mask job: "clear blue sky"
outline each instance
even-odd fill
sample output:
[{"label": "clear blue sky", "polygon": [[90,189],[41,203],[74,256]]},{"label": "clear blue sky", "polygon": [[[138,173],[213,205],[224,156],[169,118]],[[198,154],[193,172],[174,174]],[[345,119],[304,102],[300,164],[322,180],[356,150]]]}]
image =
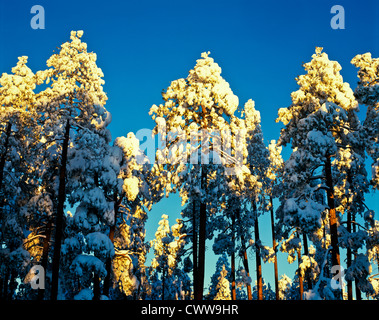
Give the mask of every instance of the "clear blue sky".
[{"label": "clear blue sky", "polygon": [[[316,46],[322,46],[332,60],[337,60],[342,66],[342,77],[355,89],[357,80],[356,70],[349,62],[357,54],[371,52],[374,57],[379,57],[379,4],[377,0],[289,1],[241,1],[204,1],[82,1],[22,0],[10,1],[0,0],[0,72],[10,72],[20,55],[29,55],[29,66],[35,71],[45,68],[46,61],[57,47],[69,39],[70,30],[84,30],[83,41],[88,42],[88,49],[97,53],[98,63],[105,75],[105,90],[109,98],[106,108],[114,115],[110,128],[113,138],[144,128],[152,128],[154,124],[148,114],[151,105],[161,103],[161,91],[169,86],[171,81],[186,76],[202,52],[211,50],[211,55],[223,70],[222,74],[240,100],[241,106],[251,97],[256,103],[256,107],[261,113],[263,130],[266,141],[278,138],[281,125],[275,123],[278,108],[288,106],[290,102],[290,93],[298,88],[294,78],[303,72],[302,63],[310,60]],[[174,222],[180,210],[178,199],[174,197],[157,205],[150,214],[148,237],[154,233],[161,214],[170,213],[170,220]],[[345,30],[334,30],[330,27],[331,7],[338,4],[345,8]],[[33,30],[29,24],[33,16],[30,12],[31,7],[37,4],[45,8],[45,30]],[[378,193],[368,199],[369,205],[378,212],[379,208]],[[271,281],[272,265],[264,266],[264,276]],[[212,259],[206,270],[208,276],[214,272],[214,263]],[[263,235],[269,244],[270,232],[262,225]],[[279,274],[287,272],[287,267],[279,265]],[[255,263],[251,258],[251,267],[253,272]],[[364,118],[365,107],[360,117]]]}]

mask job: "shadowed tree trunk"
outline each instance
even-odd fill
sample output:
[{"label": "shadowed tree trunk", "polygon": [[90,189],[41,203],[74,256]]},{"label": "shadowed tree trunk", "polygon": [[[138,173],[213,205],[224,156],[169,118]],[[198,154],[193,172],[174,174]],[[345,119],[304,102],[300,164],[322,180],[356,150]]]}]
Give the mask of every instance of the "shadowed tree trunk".
[{"label": "shadowed tree trunk", "polygon": [[236,286],[235,267],[235,216],[236,215],[232,214],[232,241],[231,260],[231,270],[232,290],[232,300],[236,300]]},{"label": "shadowed tree trunk", "polygon": [[[241,232],[241,237],[240,235],[241,241],[241,249],[243,262],[244,268],[246,272],[247,277],[250,277],[249,267],[248,262],[247,251],[246,247],[246,243],[244,235]],[[252,300],[252,295],[251,284],[247,284],[247,290],[248,300]],[[238,225],[240,225],[242,223],[240,219],[240,210],[238,207],[236,211]]]},{"label": "shadowed tree trunk", "polygon": [[11,124],[9,121],[6,127],[4,147],[4,151],[1,157],[0,162],[0,192],[2,189],[3,182],[5,163],[9,145],[9,140],[11,133]]},{"label": "shadowed tree trunk", "polygon": [[298,261],[298,266],[299,266],[298,270],[299,286],[300,300],[303,300],[303,294],[304,290],[303,285],[303,278],[301,274],[300,268],[301,260],[301,255],[300,248],[297,249]]},{"label": "shadowed tree trunk", "polygon": [[278,272],[277,253],[277,248],[275,236],[275,226],[274,217],[273,200],[271,196],[270,197],[270,202],[271,208],[270,206],[271,224],[272,238],[274,253],[275,251],[274,260],[274,274],[275,288],[275,292],[276,300],[279,300],[279,291]]},{"label": "shadowed tree trunk", "polygon": [[[356,280],[355,283],[355,292],[356,300],[362,300],[361,293],[360,289],[358,288],[358,284]],[[356,224],[354,223],[352,225],[352,230],[354,234],[356,231]],[[356,259],[357,255],[357,251],[354,251],[354,259]],[[355,221],[355,213],[352,218],[353,220],[354,221]]]},{"label": "shadowed tree trunk", "polygon": [[193,276],[194,292],[194,296],[196,300],[197,298],[199,289],[198,288],[198,242],[197,229],[196,222],[197,224],[196,217],[196,202],[197,201],[193,200],[193,217],[192,215],[193,223],[193,239],[192,237],[193,245]]},{"label": "shadowed tree trunk", "polygon": [[[347,288],[348,300],[353,300],[352,283],[352,281],[351,280],[347,280]],[[347,267],[348,269],[351,265],[352,261],[352,255],[351,248],[349,245],[347,248]],[[352,211],[348,210],[347,215],[347,230],[350,235],[351,233],[351,212]]]},{"label": "shadowed tree trunk", "polygon": [[[119,206],[122,200],[122,196],[121,195],[119,200],[116,193],[118,192],[114,192],[114,221],[113,223],[110,227],[109,234],[109,238],[112,244],[114,243],[114,235],[116,227],[116,221],[119,209]],[[111,257],[108,257],[106,261],[106,270],[107,274],[104,280],[103,293],[104,295],[109,296],[109,292],[111,279],[111,271],[112,261]]]},{"label": "shadowed tree trunk", "polygon": [[262,271],[261,261],[260,250],[260,243],[259,245],[260,240],[259,231],[258,218],[258,214],[256,206],[256,204],[253,200],[253,209],[255,214],[254,231],[255,236],[256,256],[256,265],[257,285],[257,294],[258,300],[263,300],[263,290]]},{"label": "shadowed tree trunk", "polygon": [[[307,256],[309,255],[308,247],[307,236],[304,232],[303,235],[303,239],[304,251],[304,255]],[[309,271],[308,273],[307,271],[305,275],[308,287],[308,289],[312,289],[313,285]]]},{"label": "shadowed tree trunk", "polygon": [[[49,220],[46,226],[45,237],[43,241],[43,250],[41,260],[41,265],[45,271],[45,276],[46,274],[47,267],[48,261],[48,256],[50,248],[50,243],[52,228],[52,220],[50,217]],[[38,300],[43,300],[44,298],[45,293],[45,289],[38,289],[37,301]]]},{"label": "shadowed tree trunk", "polygon": [[[331,169],[331,156],[329,155],[326,160],[325,165],[325,170],[327,190],[327,201],[329,209],[329,217],[330,229],[331,241],[332,251],[331,249],[332,257],[332,266],[340,266],[340,255],[338,241],[338,230],[336,212],[335,207],[334,194],[334,190]],[[342,298],[342,287],[340,290],[340,298]]]},{"label": "shadowed tree trunk", "polygon": [[67,160],[68,146],[70,134],[70,122],[69,117],[66,121],[64,139],[62,147],[62,153],[59,176],[59,183],[58,198],[57,213],[55,227],[55,235],[54,252],[52,266],[52,274],[51,297],[52,300],[57,300],[58,293],[59,277],[59,271],[61,248],[61,244],[63,233],[64,204],[66,199],[66,172]]},{"label": "shadowed tree trunk", "polygon": [[[197,287],[196,285],[197,292],[195,292],[195,300],[202,300],[203,298],[204,279],[205,271],[205,255],[206,233],[206,204],[203,199],[200,204],[199,232],[198,257],[198,270]],[[201,182],[201,186],[203,191],[205,190],[206,180],[207,175],[206,170],[204,165],[202,165]]]}]

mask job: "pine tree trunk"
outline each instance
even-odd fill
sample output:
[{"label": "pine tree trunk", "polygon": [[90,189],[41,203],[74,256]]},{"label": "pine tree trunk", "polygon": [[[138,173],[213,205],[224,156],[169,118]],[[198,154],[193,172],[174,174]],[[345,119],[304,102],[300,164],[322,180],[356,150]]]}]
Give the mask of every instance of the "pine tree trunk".
[{"label": "pine tree trunk", "polygon": [[235,255],[234,250],[231,254],[231,270],[232,292],[232,300],[235,301],[236,299],[236,284],[235,267]]},{"label": "pine tree trunk", "polygon": [[[50,218],[46,226],[45,237],[43,243],[43,250],[41,260],[41,265],[45,271],[45,275],[46,275],[48,260],[48,256],[50,248],[50,243],[52,228],[52,221]],[[38,300],[42,300],[44,299],[45,289],[38,289],[37,301]]]},{"label": "pine tree trunk", "polygon": [[204,279],[205,271],[205,245],[206,239],[205,235],[206,229],[206,204],[202,202],[201,204],[200,202],[200,211],[199,230],[199,234],[198,257],[198,285],[197,289],[198,289],[196,300],[202,300],[203,298]]},{"label": "pine tree trunk", "polygon": [[9,268],[10,267],[6,267],[6,270],[4,280],[3,295],[3,299],[6,300],[7,300],[8,294],[8,285],[10,273]]},{"label": "pine tree trunk", "polygon": [[57,300],[58,293],[59,277],[60,256],[61,250],[61,244],[63,233],[64,204],[66,199],[66,170],[67,160],[68,146],[70,134],[70,122],[67,118],[65,129],[64,139],[62,147],[62,154],[60,167],[59,180],[58,201],[57,210],[57,214],[55,226],[55,235],[54,252],[52,266],[52,273],[51,296],[51,300]]},{"label": "pine tree trunk", "polygon": [[256,249],[256,266],[257,282],[257,286],[258,300],[263,300],[263,290],[262,271],[261,260],[260,251],[260,247],[258,243],[260,242],[259,230],[258,219],[258,214],[255,202],[253,202],[253,209],[256,216],[254,224],[255,243]]},{"label": "pine tree trunk", "polygon": [[271,208],[270,206],[271,223],[272,239],[274,251],[275,252],[274,259],[274,274],[275,288],[275,292],[276,300],[279,300],[279,291],[278,272],[277,252],[277,246],[275,236],[275,229],[274,214],[273,203],[273,199],[270,195],[270,202]]},{"label": "pine tree trunk", "polygon": [[[101,292],[100,288],[100,284],[101,280],[99,274],[95,272],[94,274],[93,285],[94,286],[93,293],[93,299],[91,300],[95,300],[99,301],[100,299]],[[99,175],[97,171],[94,174],[94,182],[96,187],[99,187]],[[98,217],[98,208],[95,208],[95,213]]]},{"label": "pine tree trunk", "polygon": [[[197,296],[194,298],[197,300],[202,300],[203,298],[204,281],[205,269],[205,256],[206,234],[206,204],[203,199],[200,204],[200,210],[199,229],[198,264],[198,285],[197,290],[198,288]],[[207,176],[204,164],[203,166],[202,164],[201,184],[203,192],[205,192],[206,176]]]},{"label": "pine tree trunk", "polygon": [[4,151],[1,157],[0,162],[0,191],[1,193],[3,183],[4,171],[6,158],[8,150],[9,144],[9,140],[11,133],[11,124],[9,121],[6,127],[6,133],[4,145]]},{"label": "pine tree trunk", "polygon": [[93,282],[94,286],[93,289],[93,295],[94,293],[92,300],[100,301],[100,296],[101,295],[100,290],[100,278],[98,274],[96,273],[94,273],[94,277]]},{"label": "pine tree trunk", "polygon": [[[241,239],[243,255],[243,263],[246,273],[247,277],[251,277],[250,276],[248,261],[247,252],[245,243],[245,239],[244,236],[241,235]],[[252,300],[252,296],[251,283],[247,284],[247,290],[248,300]]]},{"label": "pine tree trunk", "polygon": [[[331,156],[327,156],[325,164],[325,170],[327,189],[327,198],[329,210],[330,233],[331,237],[332,255],[332,262],[333,266],[340,266],[340,255],[338,241],[338,230],[336,212],[335,207],[334,194],[334,190],[331,169]],[[339,294],[342,299],[342,287]]]},{"label": "pine tree trunk", "polygon": [[162,300],[165,300],[165,267],[163,268],[162,277]]},{"label": "pine tree trunk", "polygon": [[[112,244],[114,243],[114,235],[116,227],[116,221],[119,209],[119,206],[121,202],[122,198],[118,199],[117,194],[117,192],[114,192],[114,222],[110,227],[109,234],[109,238]],[[112,259],[109,257],[106,262],[106,270],[107,274],[104,280],[103,293],[103,295],[108,296],[109,296],[110,285],[111,279],[111,275],[112,269],[111,271],[112,263]]]},{"label": "pine tree trunk", "polygon": [[301,262],[301,254],[300,249],[301,248],[297,249],[298,261],[298,266],[299,266],[298,270],[299,286],[300,300],[303,300],[303,294],[304,290],[303,285],[303,278],[301,274],[300,266]]},{"label": "pine tree trunk", "polygon": [[[241,232],[241,237],[240,235],[241,241],[241,249],[243,254],[242,259],[243,259],[243,263],[247,277],[250,277],[249,267],[247,254],[246,243],[244,235]],[[252,300],[252,295],[251,284],[247,284],[247,290],[248,300]],[[236,212],[237,218],[237,222],[239,226],[242,223],[240,219],[240,210],[241,209],[237,208]]]},{"label": "pine tree trunk", "polygon": [[[360,288],[359,290],[357,282],[355,279],[355,292],[356,300],[362,300],[361,293]],[[352,224],[352,230],[354,234],[356,231],[356,224],[354,224],[356,223]],[[354,254],[354,258],[355,260],[357,256],[357,252],[355,250]],[[353,220],[354,222],[355,220],[355,213],[352,218]]]},{"label": "pine tree trunk", "polygon": [[[347,280],[347,288],[348,300],[353,300],[352,283],[352,281],[351,280]],[[348,269],[351,265],[352,261],[352,255],[351,248],[349,245],[347,248],[347,267]],[[348,210],[347,215],[347,230],[350,235],[351,233],[351,212],[352,211]]]},{"label": "pine tree trunk", "polygon": [[196,201],[193,199],[193,227],[193,240],[192,238],[193,244],[193,276],[194,294],[194,298],[197,299],[199,290],[198,287],[198,243],[196,219]]},{"label": "pine tree trunk", "polygon": [[[307,236],[304,232],[303,235],[303,241],[304,251],[304,255],[307,256],[309,255],[308,247]],[[308,289],[312,289],[313,286],[309,271],[308,273],[307,271],[305,275],[308,287]]]},{"label": "pine tree trunk", "polygon": [[235,263],[235,217],[233,213],[232,218],[232,241],[231,260],[231,270],[232,290],[232,300],[235,301],[236,299],[236,290]]}]

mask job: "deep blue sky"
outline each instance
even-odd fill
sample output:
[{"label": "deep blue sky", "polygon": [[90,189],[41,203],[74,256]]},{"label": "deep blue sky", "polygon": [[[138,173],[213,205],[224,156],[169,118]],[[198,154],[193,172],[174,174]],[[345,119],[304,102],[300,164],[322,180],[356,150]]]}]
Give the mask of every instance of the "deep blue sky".
[{"label": "deep blue sky", "polygon": [[[20,55],[29,55],[29,65],[34,72],[45,67],[46,61],[57,47],[69,39],[70,30],[84,30],[83,41],[88,42],[88,49],[97,53],[98,63],[105,75],[105,90],[108,96],[107,108],[114,115],[110,127],[113,138],[144,128],[153,128],[153,123],[148,114],[151,105],[161,103],[161,91],[169,86],[171,81],[186,76],[202,52],[211,50],[211,55],[223,70],[222,74],[240,100],[241,106],[251,97],[256,103],[256,107],[261,113],[263,130],[266,141],[278,138],[281,125],[275,123],[278,108],[288,106],[290,102],[290,93],[298,88],[294,78],[303,72],[302,63],[310,60],[316,46],[322,46],[332,60],[337,60],[342,66],[342,77],[355,89],[357,80],[356,69],[349,63],[353,56],[370,51],[374,57],[379,57],[379,4],[378,0],[344,1],[340,0],[298,1],[293,0],[283,1],[204,1],[51,1],[38,0],[28,1],[0,1],[0,72],[10,72]],[[149,235],[154,232],[161,214],[168,212],[173,223],[179,211],[177,199],[172,198],[157,205],[152,211],[150,222],[152,226]],[[33,30],[30,26],[31,15],[30,10],[35,3],[44,6],[46,19],[45,30]],[[338,4],[345,8],[345,30],[334,30],[330,27],[331,7]],[[367,200],[372,208],[379,212],[378,193]],[[208,265],[206,274],[213,273],[214,265]],[[266,278],[271,279],[271,264]],[[361,116],[363,120],[365,111],[363,107]]]}]

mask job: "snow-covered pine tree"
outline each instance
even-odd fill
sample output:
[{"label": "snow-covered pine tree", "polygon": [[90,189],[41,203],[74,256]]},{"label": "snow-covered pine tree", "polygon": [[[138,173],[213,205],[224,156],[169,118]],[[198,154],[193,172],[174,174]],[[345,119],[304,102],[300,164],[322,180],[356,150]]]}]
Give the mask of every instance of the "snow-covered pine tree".
[{"label": "snow-covered pine tree", "polygon": [[169,223],[167,215],[163,214],[156,233],[155,234],[155,239],[151,241],[151,246],[154,250],[154,257],[151,264],[154,273],[161,273],[161,279],[160,294],[155,293],[156,296],[160,296],[162,300],[171,300],[175,299],[180,291],[179,284],[176,278],[178,264],[180,260],[180,253],[185,243],[183,239],[186,236],[179,233],[182,226],[179,220],[179,224],[175,225],[170,229]]},{"label": "snow-covered pine tree", "polygon": [[[210,151],[215,149],[212,143],[212,133],[217,132],[228,131],[228,121],[238,107],[238,99],[233,93],[229,85],[221,76],[221,69],[209,55],[209,53],[202,53],[202,58],[198,60],[196,65],[189,73],[187,78],[173,81],[162,95],[165,103],[158,106],[154,105],[150,108],[150,113],[157,124],[154,133],[161,134],[161,138],[164,143],[164,147],[157,151],[157,162],[152,169],[160,178],[159,185],[166,189],[166,193],[181,189],[185,180],[191,187],[191,192],[181,192],[184,203],[190,196],[194,204],[193,208],[199,207],[199,221],[192,224],[198,226],[198,230],[193,230],[194,241],[194,257],[198,261],[193,261],[196,272],[194,282],[195,299],[201,300],[203,296],[205,257],[205,241],[207,237],[207,231],[206,224],[212,210],[207,210],[207,203],[212,203],[214,195],[209,188],[210,163],[208,158]],[[192,218],[196,218],[195,210]]]},{"label": "snow-covered pine tree", "polygon": [[28,56],[18,57],[17,65],[12,68],[12,74],[3,73],[0,79],[0,139],[1,143],[0,154],[0,245],[2,249],[0,255],[0,298],[8,299],[13,297],[18,286],[17,278],[24,279],[31,266],[30,253],[23,247],[29,232],[25,227],[27,223],[28,217],[25,213],[24,207],[37,188],[34,166],[29,165],[35,161],[33,153],[40,137],[40,127],[38,123],[38,115],[36,111],[36,95],[34,91],[36,84],[41,83],[40,74],[35,75],[27,65]]},{"label": "snow-covered pine tree", "polygon": [[228,281],[227,276],[228,272],[225,267],[225,265],[224,264],[220,273],[219,272],[220,276],[218,278],[218,282],[216,288],[217,292],[214,298],[214,300],[231,300],[230,282]]},{"label": "snow-covered pine tree", "polygon": [[55,223],[54,252],[52,266],[52,276],[51,299],[56,300],[58,295],[59,275],[61,248],[65,216],[64,209],[66,198],[67,161],[71,135],[75,133],[78,128],[91,131],[97,131],[98,120],[102,119],[105,112],[101,112],[107,98],[102,86],[104,83],[102,70],[96,66],[96,54],[87,51],[87,44],[81,41],[83,31],[71,31],[70,41],[63,43],[57,54],[53,54],[47,61],[47,66],[52,68],[45,71],[46,82],[52,85],[42,92],[44,101],[40,101],[45,114],[45,130],[50,133],[47,138],[62,142],[57,146],[60,151],[58,190],[57,194],[58,200]]},{"label": "snow-covered pine tree", "polygon": [[275,229],[276,231],[274,213],[273,197],[279,197],[281,192],[280,188],[281,184],[280,176],[281,176],[283,169],[283,159],[281,153],[282,147],[278,146],[275,140],[272,140],[268,146],[269,154],[269,165],[267,173],[267,177],[270,179],[269,183],[267,187],[267,192],[270,200],[269,205],[271,224],[272,238],[274,254],[274,278],[275,286],[276,300],[280,300],[280,294],[278,272],[277,251],[276,234]]},{"label": "snow-covered pine tree", "polygon": [[[281,206],[277,212],[280,222],[287,226],[294,227],[303,234],[317,238],[317,230],[321,228],[323,210],[327,208],[331,243],[331,251],[332,265],[340,266],[339,240],[337,232],[340,218],[336,212],[334,183],[332,173],[332,162],[344,141],[345,137],[351,130],[348,120],[348,112],[356,112],[358,105],[349,84],[344,82],[339,72],[342,68],[337,62],[329,60],[327,54],[322,52],[322,48],[316,48],[316,52],[312,57],[311,62],[303,64],[307,73],[295,79],[301,88],[291,94],[292,102],[291,107],[279,109],[277,122],[281,121],[285,126],[281,131],[279,143],[284,146],[291,143],[293,151],[289,159],[285,163],[283,177],[285,191],[281,198]],[[327,206],[318,201],[316,193],[321,189],[326,189]],[[311,182],[320,178],[323,183],[316,185]],[[322,167],[321,173],[316,174],[318,169]]]},{"label": "snow-covered pine tree", "polygon": [[[104,107],[98,106],[98,117],[93,128],[79,127],[71,139],[71,147],[68,151],[67,172],[67,188],[69,196],[67,198],[71,206],[77,208],[70,224],[70,232],[66,231],[67,237],[64,241],[63,248],[65,258],[61,268],[67,273],[80,270],[71,266],[79,260],[85,261],[84,255],[95,255],[86,261],[87,266],[91,262],[91,269],[93,280],[93,300],[100,300],[100,271],[105,276],[103,269],[105,269],[105,262],[113,257],[114,253],[113,245],[108,236],[108,226],[112,218],[113,206],[111,199],[107,199],[105,187],[107,181],[103,181],[103,173],[106,169],[105,155],[109,153],[110,132],[106,127],[110,120],[110,115]],[[83,239],[81,248],[74,248],[70,259],[68,253],[71,249],[72,240],[79,237]],[[70,278],[69,274],[64,274],[62,282]],[[82,290],[91,288],[80,285]]]},{"label": "snow-covered pine tree", "polygon": [[217,288],[218,280],[220,276],[220,272],[225,268],[228,274],[228,280],[230,280],[230,266],[226,252],[225,252],[221,254],[217,260],[216,264],[216,268],[214,273],[211,278],[210,283],[208,290],[208,292],[205,296],[206,301],[207,300],[214,300],[217,294]]},{"label": "snow-covered pine tree", "polygon": [[104,294],[108,295],[110,283],[114,288],[112,295],[116,297],[123,296],[131,297],[135,299],[143,297],[146,293],[147,279],[145,262],[149,244],[145,241],[147,213],[145,207],[150,208],[154,199],[154,195],[150,187],[150,165],[146,156],[139,148],[139,141],[131,131],[126,137],[116,137],[112,151],[110,155],[108,169],[103,171],[104,181],[109,178],[105,178],[110,175],[107,171],[116,173],[117,181],[108,184],[108,194],[113,200],[113,210],[110,224],[109,237],[115,247],[115,258],[107,261],[107,275],[104,285]]},{"label": "snow-covered pine tree", "polygon": [[365,139],[367,153],[369,154],[373,161],[372,166],[372,185],[375,189],[379,189],[379,124],[379,63],[379,58],[372,58],[371,53],[367,53],[355,56],[352,60],[351,63],[358,68],[358,79],[359,77],[358,85],[354,93],[359,103],[367,105],[367,111],[365,120],[363,124],[366,136]]},{"label": "snow-covered pine tree", "polygon": [[256,253],[256,264],[257,286],[257,296],[258,300],[263,300],[263,285],[261,259],[262,253],[262,245],[259,234],[259,225],[258,221],[259,213],[259,209],[265,210],[266,204],[265,193],[271,182],[267,174],[269,166],[269,152],[264,143],[260,122],[261,122],[260,113],[256,110],[254,101],[250,100],[245,104],[244,110],[247,135],[247,150],[248,154],[247,161],[247,165],[252,175],[254,175],[262,187],[255,190],[249,190],[249,199],[252,208],[254,223],[254,249]]}]

